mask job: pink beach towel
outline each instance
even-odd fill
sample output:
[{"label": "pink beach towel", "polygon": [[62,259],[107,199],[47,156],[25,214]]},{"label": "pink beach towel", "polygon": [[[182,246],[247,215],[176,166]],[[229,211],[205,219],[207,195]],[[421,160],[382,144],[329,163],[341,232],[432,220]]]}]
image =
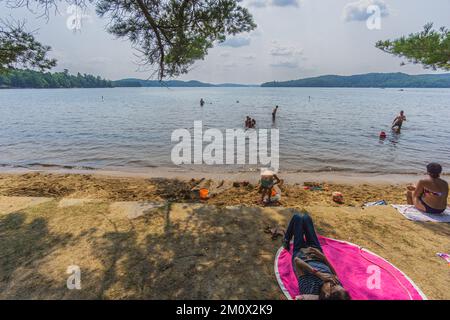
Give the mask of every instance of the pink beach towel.
[{"label": "pink beach towel", "polygon": [[[344,287],[350,294],[353,300],[424,300],[427,298],[414,283],[402,272],[394,266],[382,258],[373,253],[354,244],[342,241],[327,238],[319,236],[319,240],[325,254],[337,273],[339,279]],[[281,289],[288,299],[293,299],[300,294],[296,277],[292,264],[292,244],[290,253],[281,247],[277,253],[275,260],[275,272]]]},{"label": "pink beach towel", "polygon": [[450,254],[442,253],[437,253],[437,256],[441,257],[443,259],[448,262],[450,266]]}]

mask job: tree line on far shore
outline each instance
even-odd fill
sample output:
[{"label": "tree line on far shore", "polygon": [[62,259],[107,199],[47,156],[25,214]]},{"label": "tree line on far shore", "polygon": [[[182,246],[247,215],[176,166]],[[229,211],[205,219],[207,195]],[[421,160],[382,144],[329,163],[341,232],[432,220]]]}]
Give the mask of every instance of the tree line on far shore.
[{"label": "tree line on far shore", "polygon": [[83,74],[77,73],[77,75],[70,75],[67,69],[62,72],[57,72],[53,73],[47,72],[41,72],[30,70],[22,70],[16,69],[14,70],[9,70],[5,73],[0,73],[0,88],[106,88],[113,87],[112,81],[101,78],[102,77],[88,74]]},{"label": "tree line on far shore", "polygon": [[[254,30],[257,27],[249,10],[241,5],[239,0],[214,1],[209,0],[133,1],[111,0],[80,0],[75,3],[83,7],[91,2],[96,8],[96,13],[101,17],[110,17],[108,32],[119,38],[129,40],[141,59],[140,66],[150,71],[154,70],[158,80],[173,78],[187,73],[196,61],[203,60],[214,44],[226,41],[227,37]],[[0,87],[66,88],[71,87],[108,87],[114,84],[98,77],[83,75],[71,76],[66,72],[52,74],[46,73],[42,75],[31,71],[18,71],[18,69],[49,70],[58,64],[56,60],[47,56],[51,49],[48,45],[41,44],[35,37],[33,33],[26,30],[24,22],[0,17]],[[401,65],[408,63],[420,64],[426,68],[445,70],[450,70],[450,30],[445,27],[434,29],[432,23],[427,23],[421,31],[391,40],[381,40],[376,43],[376,48],[405,60]],[[7,0],[9,8],[27,7],[33,13],[39,12],[48,18],[52,8],[56,10],[60,2],[73,3],[68,0]],[[137,81],[117,83],[123,86],[137,85]]]}]

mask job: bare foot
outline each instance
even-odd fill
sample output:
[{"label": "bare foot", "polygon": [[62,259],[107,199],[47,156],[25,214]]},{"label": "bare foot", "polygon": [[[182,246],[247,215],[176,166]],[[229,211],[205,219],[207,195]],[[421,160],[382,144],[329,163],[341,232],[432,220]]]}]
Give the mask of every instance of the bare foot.
[{"label": "bare foot", "polygon": [[407,204],[412,205],[414,204],[413,199],[413,191],[407,191],[406,194]]}]

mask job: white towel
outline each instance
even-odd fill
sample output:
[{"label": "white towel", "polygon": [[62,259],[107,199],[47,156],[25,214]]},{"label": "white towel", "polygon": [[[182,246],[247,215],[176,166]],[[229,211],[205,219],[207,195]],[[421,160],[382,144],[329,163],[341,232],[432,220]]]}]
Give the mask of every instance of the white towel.
[{"label": "white towel", "polygon": [[450,223],[450,208],[449,208],[441,214],[433,214],[425,213],[420,211],[412,205],[391,205],[400,213],[408,219],[414,221],[429,222],[433,222]]}]

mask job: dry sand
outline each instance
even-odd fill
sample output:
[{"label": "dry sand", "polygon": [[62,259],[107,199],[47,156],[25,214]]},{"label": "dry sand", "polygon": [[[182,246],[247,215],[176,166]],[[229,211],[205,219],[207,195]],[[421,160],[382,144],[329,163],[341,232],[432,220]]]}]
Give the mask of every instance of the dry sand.
[{"label": "dry sand", "polygon": [[[256,183],[258,175],[252,174],[252,179],[220,180],[201,179],[201,175],[194,179],[187,178],[183,176],[178,179],[158,178],[139,175],[131,176],[127,173],[120,177],[118,171],[111,176],[103,174],[79,174],[67,173],[63,174],[44,172],[31,172],[23,174],[0,174],[0,195],[13,196],[82,198],[103,199],[119,201],[134,201],[138,200],[153,201],[171,200],[176,201],[192,201],[192,188],[206,186],[211,187],[211,193],[218,194],[207,202],[220,205],[248,204],[258,204]],[[413,182],[418,179],[411,177],[402,184],[395,180],[389,184],[371,176],[364,180],[363,176],[353,176],[349,183],[339,183],[344,176],[333,177],[331,174],[328,180],[337,182],[322,183],[321,177],[309,174],[294,182],[287,181],[283,188],[283,205],[288,206],[315,204],[337,206],[331,199],[332,191],[339,191],[343,193],[346,200],[346,205],[358,206],[368,201],[374,201],[383,199],[391,203],[403,203],[405,199],[404,193],[406,181]],[[306,181],[314,181],[319,183],[324,187],[324,191],[305,191],[302,184]],[[231,186],[233,182],[249,181],[250,185],[237,188]],[[358,181],[366,181],[366,183],[358,183]]]},{"label": "dry sand", "polygon": [[[450,299],[448,264],[434,255],[438,252],[447,252],[450,248],[450,224],[419,223],[406,220],[391,207],[360,208],[363,202],[383,199],[391,203],[404,203],[404,186],[376,184],[323,184],[325,191],[304,191],[301,185],[283,185],[283,208],[262,208],[256,205],[258,197],[254,186],[227,187],[205,203],[197,203],[191,191],[200,181],[99,176],[89,175],[28,173],[30,174],[0,174],[0,298],[9,299],[252,299],[284,299],[275,280],[273,260],[281,239],[274,241],[263,230],[268,226],[285,226],[295,209],[305,208],[311,213],[320,234],[356,243],[386,258],[412,278],[430,299]],[[116,203],[131,201],[169,204],[155,210],[145,210],[131,220],[127,210]],[[66,289],[67,269],[71,264],[80,266],[82,274],[82,290],[70,290]],[[331,191],[342,191],[346,200],[345,205],[337,205],[331,201]],[[53,199],[32,203],[27,197],[44,197]],[[79,199],[64,206],[59,205],[68,199]]]}]

